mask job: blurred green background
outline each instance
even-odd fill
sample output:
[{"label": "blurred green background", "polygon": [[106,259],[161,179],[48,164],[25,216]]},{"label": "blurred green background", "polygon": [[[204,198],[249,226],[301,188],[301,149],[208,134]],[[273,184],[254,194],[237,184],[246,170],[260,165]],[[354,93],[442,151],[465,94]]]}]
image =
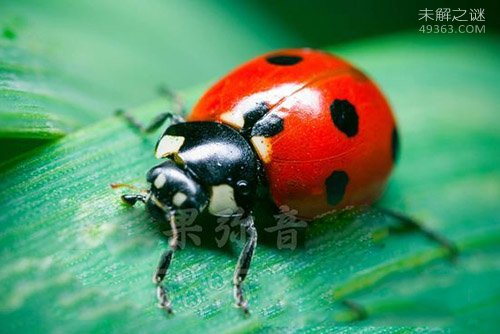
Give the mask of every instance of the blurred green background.
[{"label": "blurred green background", "polygon": [[[212,332],[449,332],[495,332],[499,330],[500,290],[500,216],[497,209],[500,196],[500,124],[497,111],[500,100],[500,26],[498,2],[409,3],[354,1],[147,1],[4,1],[0,3],[0,214],[0,332],[135,332],[139,331]],[[245,319],[231,306],[230,278],[240,245],[217,250],[204,238],[201,247],[190,245],[176,255],[169,284],[177,314],[167,320],[156,307],[150,275],[167,240],[156,223],[141,208],[125,209],[108,184],[123,181],[142,186],[144,172],[155,163],[151,151],[157,135],[141,138],[111,114],[117,108],[126,108],[145,121],[170,106],[156,92],[161,84],[177,89],[190,106],[211,83],[235,66],[259,54],[277,48],[306,46],[320,48],[342,55],[366,71],[381,86],[393,106],[401,128],[402,157],[381,204],[408,212],[457,242],[463,254],[455,265],[448,262],[443,251],[417,234],[396,235],[388,233],[391,222],[373,214],[349,214],[314,222],[306,234],[304,247],[289,253],[264,242],[258,249],[247,286],[253,315]],[[485,8],[486,34],[421,34],[418,10],[443,6],[455,9]],[[348,297],[366,305],[370,318],[351,323],[353,315],[339,301]]]}]

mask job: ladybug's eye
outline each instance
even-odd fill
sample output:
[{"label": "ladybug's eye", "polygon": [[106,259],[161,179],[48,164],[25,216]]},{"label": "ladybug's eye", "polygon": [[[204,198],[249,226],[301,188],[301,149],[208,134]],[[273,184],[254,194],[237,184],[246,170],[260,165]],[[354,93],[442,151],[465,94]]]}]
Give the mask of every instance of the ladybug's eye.
[{"label": "ladybug's eye", "polygon": [[299,56],[287,55],[271,55],[273,56],[268,56],[266,59],[267,62],[274,65],[289,66],[294,65],[302,61],[304,59],[303,58]]}]

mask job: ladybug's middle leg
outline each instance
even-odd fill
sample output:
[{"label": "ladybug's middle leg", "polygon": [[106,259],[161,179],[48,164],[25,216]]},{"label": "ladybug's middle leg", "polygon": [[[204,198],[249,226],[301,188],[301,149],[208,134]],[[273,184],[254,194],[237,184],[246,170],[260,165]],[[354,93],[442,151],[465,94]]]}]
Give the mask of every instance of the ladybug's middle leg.
[{"label": "ladybug's middle leg", "polygon": [[237,307],[241,308],[245,313],[248,313],[248,304],[244,297],[243,292],[242,285],[248,273],[257,242],[257,232],[254,226],[254,222],[253,218],[250,214],[244,221],[244,225],[247,237],[245,245],[240,254],[237,265],[235,270],[233,279],[234,289],[234,297]]},{"label": "ladybug's middle leg", "polygon": [[186,121],[184,119],[182,116],[169,112],[165,112],[158,115],[146,126],[140,123],[137,119],[127,112],[121,109],[115,111],[116,116],[121,116],[125,118],[129,124],[137,130],[143,133],[151,133],[155,131],[163,125],[166,121],[170,119],[172,124],[182,123]]},{"label": "ladybug's middle leg", "polygon": [[168,296],[167,290],[162,284],[173,257],[173,255],[178,245],[178,235],[176,223],[174,214],[167,214],[166,218],[170,223],[172,231],[172,236],[169,241],[169,249],[164,252],[161,257],[157,268],[153,276],[153,282],[157,287],[157,292],[158,306],[163,309],[168,313],[172,313],[171,301]]},{"label": "ladybug's middle leg", "polygon": [[151,133],[155,131],[163,125],[166,121],[170,119],[172,124],[182,123],[186,121],[181,115],[185,115],[185,109],[184,104],[178,95],[174,91],[164,87],[160,87],[159,90],[160,95],[164,96],[171,102],[173,111],[171,112],[165,112],[158,115],[146,126],[140,123],[137,119],[127,112],[121,109],[116,110],[115,113],[116,115],[124,117],[130,125],[139,131],[145,133]]}]

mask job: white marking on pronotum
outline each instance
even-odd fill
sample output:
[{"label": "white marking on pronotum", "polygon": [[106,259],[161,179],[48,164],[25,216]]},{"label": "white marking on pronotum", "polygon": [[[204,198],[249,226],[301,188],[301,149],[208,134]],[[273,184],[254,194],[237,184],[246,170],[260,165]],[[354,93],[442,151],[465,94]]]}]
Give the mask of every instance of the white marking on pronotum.
[{"label": "white marking on pronotum", "polygon": [[251,138],[251,141],[257,153],[263,162],[267,163],[270,161],[271,149],[271,145],[268,139],[262,136],[255,136]]},{"label": "white marking on pronotum", "polygon": [[160,140],[157,146],[155,156],[159,159],[175,153],[178,153],[185,140],[185,138],[181,136],[164,135]]},{"label": "white marking on pronotum", "polygon": [[234,189],[230,185],[224,184],[220,184],[222,185],[213,186],[209,207],[209,212],[217,216],[226,215],[229,213],[237,212],[238,208],[236,202],[234,198]]},{"label": "white marking on pronotum", "polygon": [[187,198],[187,195],[181,192],[176,192],[172,199],[172,203],[176,206],[179,207],[184,203]]},{"label": "white marking on pronotum", "polygon": [[228,124],[233,126],[237,128],[243,128],[244,124],[244,120],[243,115],[241,112],[235,111],[230,111],[224,113],[220,115],[221,120]]},{"label": "white marking on pronotum", "polygon": [[164,185],[166,182],[166,176],[163,174],[159,174],[154,181],[154,185],[157,189],[161,189]]}]

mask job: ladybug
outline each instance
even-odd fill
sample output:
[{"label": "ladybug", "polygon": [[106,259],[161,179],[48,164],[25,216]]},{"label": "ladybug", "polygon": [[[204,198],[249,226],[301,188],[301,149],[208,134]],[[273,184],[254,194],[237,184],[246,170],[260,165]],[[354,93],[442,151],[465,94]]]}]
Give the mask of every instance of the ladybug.
[{"label": "ladybug", "polygon": [[[163,254],[153,278],[161,307],[171,313],[171,304],[162,283],[177,246],[176,212],[183,210],[208,211],[209,215],[229,217],[239,216],[248,237],[239,258],[233,279],[235,304],[248,313],[247,302],[243,294],[242,284],[247,275],[257,241],[257,234],[253,215],[259,187],[266,187],[276,208],[285,205],[297,211],[300,218],[309,220],[346,207],[371,205],[380,197],[398,155],[399,146],[398,133],[394,116],[386,99],[373,81],[346,61],[328,53],[310,49],[286,49],[258,57],[237,68],[215,84],[202,96],[186,120],[171,113],[163,113],[147,127],[143,127],[130,116],[122,112],[132,125],[146,132],[158,129],[167,118],[172,121],[156,144],[155,154],[162,162],[147,173],[150,190],[143,194],[121,196],[123,201],[131,205],[139,201],[160,211],[170,223],[173,233],[168,250]],[[451,243],[432,232],[424,230],[427,235],[451,248]],[[412,219],[386,211],[408,225],[418,226]]]}]

